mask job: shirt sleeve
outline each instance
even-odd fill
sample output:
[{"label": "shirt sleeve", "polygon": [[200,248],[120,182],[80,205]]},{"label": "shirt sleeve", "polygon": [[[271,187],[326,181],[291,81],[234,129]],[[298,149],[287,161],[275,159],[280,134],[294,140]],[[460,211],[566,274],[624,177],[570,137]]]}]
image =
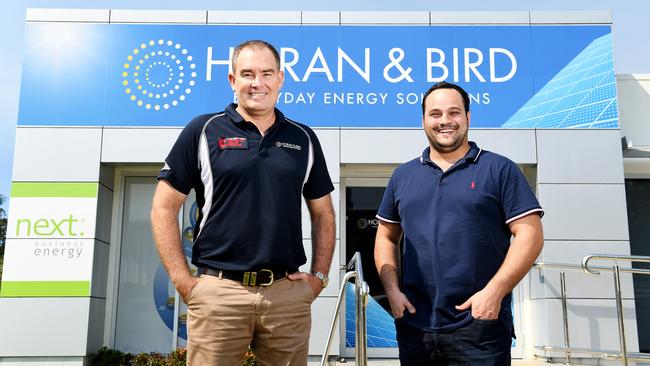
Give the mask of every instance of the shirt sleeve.
[{"label": "shirt sleeve", "polygon": [[313,164],[309,173],[309,176],[303,188],[303,196],[307,199],[318,199],[332,192],[334,189],[326,164],[325,158],[321,146],[317,137],[311,129],[307,129],[313,150]]},{"label": "shirt sleeve", "polygon": [[159,180],[166,180],[175,189],[183,194],[187,195],[195,185],[196,181],[200,180],[200,174],[198,156],[198,146],[203,124],[198,118],[191,121],[182,131],[165,160],[165,164],[157,178]]},{"label": "shirt sleeve", "polygon": [[508,161],[508,163],[502,171],[502,181],[503,186],[501,199],[504,215],[506,219],[505,223],[508,224],[513,221],[533,213],[543,216],[544,212],[533,192],[528,185],[527,180],[514,162]]},{"label": "shirt sleeve", "polygon": [[386,188],[376,217],[381,220],[386,222],[393,223],[400,223],[401,219],[399,213],[398,206],[395,193],[397,184],[396,183],[396,179],[397,171],[395,171],[391,177]]}]

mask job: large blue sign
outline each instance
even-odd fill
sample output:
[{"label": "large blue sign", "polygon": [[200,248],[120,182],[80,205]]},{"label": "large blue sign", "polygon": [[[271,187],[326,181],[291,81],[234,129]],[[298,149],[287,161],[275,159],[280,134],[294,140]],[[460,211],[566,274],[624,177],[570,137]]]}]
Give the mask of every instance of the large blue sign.
[{"label": "large blue sign", "polygon": [[227,79],[232,48],[244,40],[263,39],[275,45],[281,53],[285,82],[277,105],[287,116],[315,127],[421,127],[421,96],[431,84],[443,80],[460,83],[471,95],[472,127],[541,128],[618,128],[618,121],[610,26],[272,26],[150,25],[60,23],[29,23],[26,30],[19,118],[19,125],[130,126],[184,126],[194,115],[219,111],[235,99]]}]

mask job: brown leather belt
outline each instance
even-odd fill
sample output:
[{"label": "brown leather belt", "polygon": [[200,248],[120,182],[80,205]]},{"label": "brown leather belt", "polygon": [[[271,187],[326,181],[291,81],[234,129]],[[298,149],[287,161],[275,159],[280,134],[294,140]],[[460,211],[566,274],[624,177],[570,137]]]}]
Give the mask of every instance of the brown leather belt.
[{"label": "brown leather belt", "polygon": [[204,267],[198,267],[198,275],[202,274],[224,278],[242,283],[245,286],[270,286],[273,282],[285,277],[292,272],[286,271],[275,271],[268,269],[262,269],[255,271],[240,271],[220,270]]}]

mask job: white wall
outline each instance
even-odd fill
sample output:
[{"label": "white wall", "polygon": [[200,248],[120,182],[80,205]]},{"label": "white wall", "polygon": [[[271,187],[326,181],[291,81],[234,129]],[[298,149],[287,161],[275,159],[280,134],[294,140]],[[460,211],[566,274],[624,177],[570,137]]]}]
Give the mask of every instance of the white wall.
[{"label": "white wall", "polygon": [[617,76],[617,84],[619,104],[619,115],[621,127],[621,135],[626,136],[628,143],[632,142],[633,147],[650,147],[650,74],[626,74]]}]

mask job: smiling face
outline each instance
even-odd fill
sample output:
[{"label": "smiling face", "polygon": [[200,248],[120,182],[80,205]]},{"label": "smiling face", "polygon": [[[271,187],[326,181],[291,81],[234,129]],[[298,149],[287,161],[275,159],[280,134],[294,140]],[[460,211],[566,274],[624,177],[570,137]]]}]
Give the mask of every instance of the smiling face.
[{"label": "smiling face", "polygon": [[283,72],[278,70],[277,63],[273,54],[269,49],[263,47],[252,45],[242,49],[237,57],[236,62],[233,66],[233,72],[229,74],[228,78],[231,85],[237,96],[238,102],[238,110],[243,117],[247,119],[251,118],[263,118],[274,116],[274,108],[281,88],[283,84],[284,76]]},{"label": "smiling face", "polygon": [[422,124],[432,149],[442,154],[451,153],[468,144],[468,133],[470,113],[466,111],[463,103],[463,99],[459,92],[453,89],[441,88],[433,91],[426,97]]}]

